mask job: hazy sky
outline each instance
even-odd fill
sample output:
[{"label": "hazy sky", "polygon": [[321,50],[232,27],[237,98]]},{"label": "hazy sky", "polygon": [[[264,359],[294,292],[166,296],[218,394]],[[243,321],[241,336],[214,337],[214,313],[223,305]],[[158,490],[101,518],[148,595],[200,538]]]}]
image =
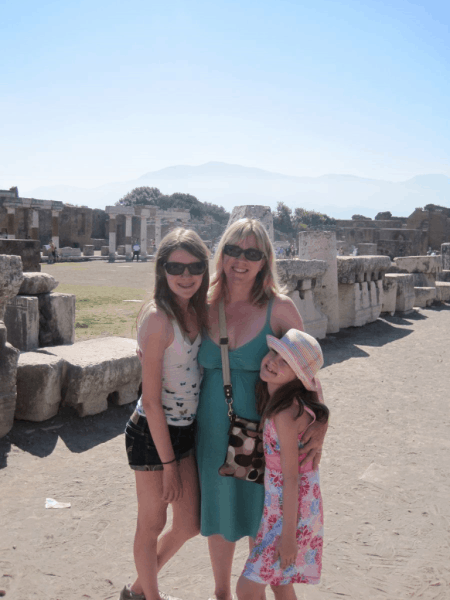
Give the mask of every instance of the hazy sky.
[{"label": "hazy sky", "polygon": [[222,161],[294,175],[311,176],[334,173],[400,181],[422,173],[440,173],[450,176],[450,44],[449,40],[450,4],[447,0],[344,0],[338,1],[308,0],[210,0],[206,1],[100,0],[5,0],[1,3],[0,104],[0,189],[18,185],[21,192],[42,185],[63,184],[92,187],[108,182],[128,180],[167,166]]}]

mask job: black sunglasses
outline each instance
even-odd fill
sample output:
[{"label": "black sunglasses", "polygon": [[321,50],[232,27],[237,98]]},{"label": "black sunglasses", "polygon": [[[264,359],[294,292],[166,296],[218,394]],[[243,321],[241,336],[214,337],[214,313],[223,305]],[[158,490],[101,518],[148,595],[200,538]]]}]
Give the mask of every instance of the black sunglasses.
[{"label": "black sunglasses", "polygon": [[182,275],[185,271],[186,267],[191,275],[199,275],[203,274],[206,270],[207,266],[203,260],[198,262],[187,263],[175,262],[167,262],[163,265],[166,271],[169,275]]},{"label": "black sunglasses", "polygon": [[262,260],[264,257],[264,253],[258,249],[252,248],[245,249],[245,250],[240,247],[236,245],[230,245],[226,244],[223,251],[227,255],[236,258],[240,257],[243,252],[246,259],[250,261],[254,261],[254,262]]}]

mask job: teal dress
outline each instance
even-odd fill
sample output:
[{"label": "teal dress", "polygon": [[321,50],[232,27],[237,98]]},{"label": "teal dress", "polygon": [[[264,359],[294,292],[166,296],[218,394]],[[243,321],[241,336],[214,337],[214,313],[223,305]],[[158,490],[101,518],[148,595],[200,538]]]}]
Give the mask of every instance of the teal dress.
[{"label": "teal dress", "polygon": [[[220,347],[208,337],[203,340],[197,359],[204,370],[197,416],[197,458],[201,490],[201,533],[205,536],[220,534],[226,539],[233,542],[245,536],[256,537],[262,515],[264,499],[264,486],[219,475],[218,470],[225,460],[228,442],[229,420],[224,395]],[[230,368],[233,391],[233,409],[239,416],[254,420],[260,420],[256,409],[255,386],[259,378],[261,360],[268,352],[266,334],[274,335],[270,327],[272,300],[269,300],[265,325],[257,336],[242,346],[229,351]]]}]

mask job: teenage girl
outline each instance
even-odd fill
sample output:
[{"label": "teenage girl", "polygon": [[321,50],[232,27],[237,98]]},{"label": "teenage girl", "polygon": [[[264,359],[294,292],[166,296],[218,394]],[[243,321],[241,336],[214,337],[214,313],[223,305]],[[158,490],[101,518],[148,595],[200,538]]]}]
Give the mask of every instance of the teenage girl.
[{"label": "teenage girl", "polygon": [[[158,590],[157,573],[185,542],[199,533],[199,487],[194,452],[195,419],[198,401],[201,374],[197,359],[202,330],[207,328],[206,296],[209,284],[208,261],[208,249],[197,234],[192,230],[176,229],[164,237],[157,252],[153,300],[143,307],[137,319],[138,352],[142,365],[142,395],[126,427],[126,449],[130,466],[135,472],[138,507],[137,527],[134,544],[134,555],[138,578],[131,586],[125,586],[118,600],[158,600],[169,597]],[[160,537],[166,522],[168,504],[173,506],[173,527]]]},{"label": "teenage girl", "polygon": [[265,476],[265,499],[263,515],[254,545],[237,585],[238,600],[251,600],[264,597],[264,586],[270,584],[277,600],[292,600],[296,598],[292,583],[319,584],[322,561],[323,533],[323,512],[318,470],[313,470],[312,460],[303,465],[299,464],[306,455],[300,453],[302,435],[314,421],[324,422],[328,420],[329,410],[323,403],[321,386],[315,375],[323,364],[323,356],[318,343],[312,336],[292,328],[280,339],[267,335],[267,341],[270,351],[262,360],[260,374],[261,381],[258,385],[258,410],[262,416],[264,449],[266,465]]}]

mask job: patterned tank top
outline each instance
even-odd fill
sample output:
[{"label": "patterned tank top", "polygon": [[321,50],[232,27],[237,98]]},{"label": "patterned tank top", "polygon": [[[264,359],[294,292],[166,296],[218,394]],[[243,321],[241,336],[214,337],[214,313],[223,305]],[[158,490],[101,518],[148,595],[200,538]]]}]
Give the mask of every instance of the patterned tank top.
[{"label": "patterned tank top", "polygon": [[[163,362],[161,399],[167,423],[176,426],[186,426],[192,423],[196,416],[201,378],[201,368],[198,363],[197,357],[201,342],[201,337],[199,333],[192,344],[183,334],[177,321],[172,319],[174,339],[165,352]],[[140,415],[145,416],[141,397],[138,402],[136,409]]]}]

